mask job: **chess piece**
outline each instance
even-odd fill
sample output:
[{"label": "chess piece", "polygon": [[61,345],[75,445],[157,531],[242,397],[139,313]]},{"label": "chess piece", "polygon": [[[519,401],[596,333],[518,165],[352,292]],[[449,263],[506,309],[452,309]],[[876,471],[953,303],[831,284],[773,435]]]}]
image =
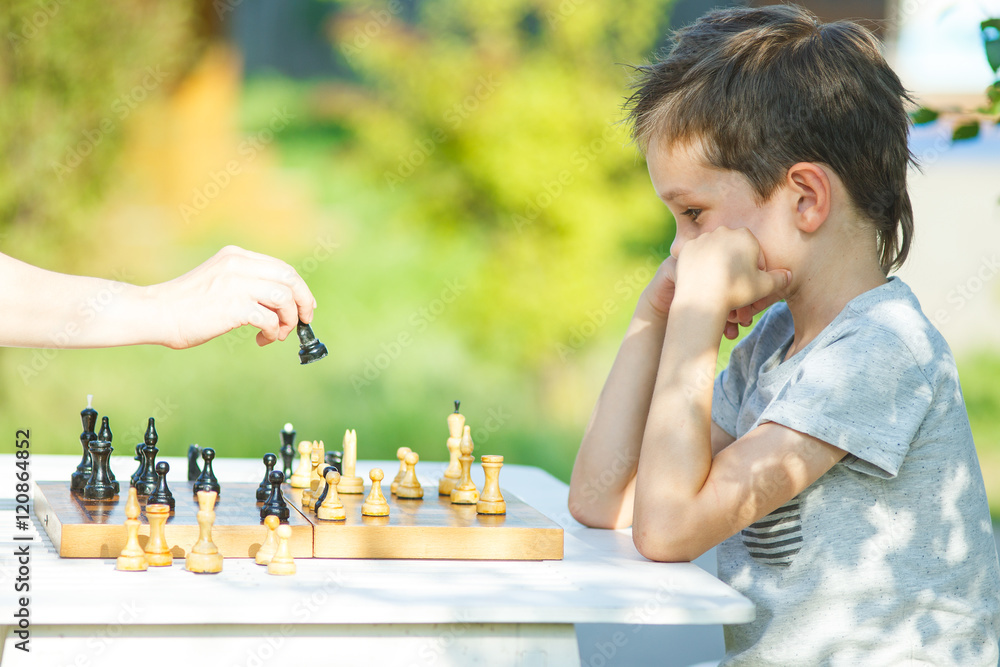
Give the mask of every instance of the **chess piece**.
[{"label": "chess piece", "polygon": [[[216,546],[212,541],[211,532],[215,517],[214,507],[218,496],[214,490],[199,490],[197,494],[199,509],[196,517],[199,527],[199,538],[189,551],[185,560],[185,569],[191,572],[200,573],[218,573],[222,571],[223,563],[223,557]],[[210,464],[210,458],[206,464]],[[212,451],[208,449],[203,451]]]},{"label": "chess piece", "polygon": [[135,450],[134,460],[139,462],[139,465],[137,469],[130,477],[130,486],[135,487],[138,480],[141,479],[145,469],[145,457],[142,452],[143,443],[136,443]]},{"label": "chess piece", "polygon": [[337,489],[340,478],[340,473],[328,466],[324,474],[327,485],[327,490],[325,496],[320,499],[316,512],[319,519],[337,521],[346,519],[346,513],[345,508],[337,493]]},{"label": "chess piece", "polygon": [[481,461],[485,476],[485,480],[481,494],[476,506],[478,514],[488,514],[497,515],[506,514],[506,504],[501,492],[499,484],[499,474],[503,463],[504,457],[500,455],[482,455]]},{"label": "chess piece", "polygon": [[146,571],[148,566],[143,550],[138,541],[138,533],[140,525],[138,519],[141,510],[135,487],[129,489],[128,499],[125,506],[126,520],[124,524],[127,532],[126,544],[116,561],[116,569],[120,571]]},{"label": "chess piece", "polygon": [[118,494],[118,487],[110,479],[109,457],[113,449],[108,441],[99,439],[90,441],[89,446],[92,462],[91,475],[83,490],[83,497],[89,500],[111,500]]},{"label": "chess piece", "polygon": [[201,453],[204,464],[202,471],[193,486],[193,490],[196,495],[200,491],[211,491],[221,496],[221,487],[217,479],[214,474],[213,463],[215,456],[214,449],[205,447]]},{"label": "chess piece", "polygon": [[197,443],[189,445],[187,456],[188,458],[188,468],[187,477],[188,481],[197,481],[201,474],[201,470],[199,464],[199,460],[201,456],[201,448]]},{"label": "chess piece", "polygon": [[107,442],[109,447],[109,452],[108,463],[105,474],[109,482],[112,486],[116,495],[120,492],[120,487],[110,466],[110,453],[114,451],[112,446],[113,435],[110,429],[108,416],[102,418],[102,425],[100,430],[97,434],[97,439]]},{"label": "chess piece", "polygon": [[397,448],[397,452],[396,456],[400,463],[400,467],[390,486],[390,490],[391,494],[396,494],[399,481],[401,481],[405,474],[406,470],[405,455],[412,450],[408,447],[403,447]]},{"label": "chess piece", "polygon": [[450,496],[452,504],[476,504],[479,497],[477,489],[471,478],[471,466],[474,460],[473,452],[474,446],[471,437],[471,431],[469,426],[465,426],[461,446],[461,477],[452,491]]},{"label": "chess piece", "polygon": [[423,490],[417,477],[415,470],[415,466],[419,460],[419,455],[415,452],[411,451],[405,455],[404,460],[407,469],[403,477],[397,485],[397,497],[401,499],[419,499],[423,498]]},{"label": "chess piece", "polygon": [[333,470],[332,466],[321,465],[320,467],[323,468],[323,472],[318,475],[319,480],[316,487],[311,496],[311,510],[316,511],[328,493],[329,491],[328,485],[325,478],[327,470]]},{"label": "chess piece", "polygon": [[155,471],[156,461],[156,456],[158,452],[156,445],[158,438],[155,428],[154,418],[150,417],[148,421],[148,426],[144,436],[144,443],[142,451],[145,458],[144,465],[144,473],[136,484],[137,493],[141,496],[147,496],[154,492],[157,484],[157,476]]},{"label": "chess piece", "polygon": [[369,472],[369,476],[372,482],[372,486],[369,494],[362,506],[362,515],[367,516],[388,516],[390,508],[381,490],[381,482],[384,478],[384,474],[382,470],[378,468],[374,468]]},{"label": "chess piece", "polygon": [[308,488],[310,481],[311,469],[311,458],[312,442],[305,440],[301,440],[298,445],[299,458],[299,464],[295,472],[288,481],[293,488]]},{"label": "chess piece", "polygon": [[93,395],[87,395],[87,407],[80,412],[83,430],[80,436],[83,453],[81,460],[71,478],[71,491],[82,492],[91,475],[92,469],[92,461],[89,448],[89,442],[96,439],[95,427],[98,414],[92,407],[92,401]]},{"label": "chess piece", "polygon": [[299,358],[302,365],[309,364],[319,360],[327,356],[327,349],[315,336],[309,324],[305,324],[300,321],[297,326],[297,332],[300,342]]},{"label": "chess piece", "polygon": [[277,516],[281,523],[287,523],[290,515],[290,511],[283,497],[282,492],[280,487],[284,480],[284,474],[280,471],[274,470],[269,473],[269,481],[271,489],[268,497],[260,511],[260,518],[265,520],[267,516],[272,515]]},{"label": "chess piece", "polygon": [[328,465],[333,467],[338,473],[342,473],[343,452],[339,451],[334,451],[325,453],[325,461]]},{"label": "chess piece", "polygon": [[281,443],[279,453],[281,455],[283,464],[282,470],[286,479],[290,479],[292,472],[291,468],[294,457],[294,443],[295,431],[291,423],[285,423],[283,430],[279,433]]},{"label": "chess piece", "polygon": [[255,562],[259,565],[265,565],[269,563],[275,552],[277,547],[277,536],[276,531],[281,522],[276,515],[268,515],[264,520],[266,531],[265,538],[255,556]]},{"label": "chess piece", "polygon": [[290,552],[288,543],[291,536],[291,528],[287,525],[279,525],[276,531],[277,533],[278,544],[275,553],[267,565],[267,570],[268,574],[277,575],[293,575],[296,571],[296,567]]},{"label": "chess piece", "polygon": [[175,507],[175,501],[168,487],[166,477],[170,467],[168,462],[162,461],[155,464],[155,470],[157,481],[156,487],[147,500],[147,506],[151,504],[158,504],[168,506],[170,511],[173,512]]},{"label": "chess piece", "polygon": [[322,441],[314,441],[310,458],[311,467],[309,488],[303,492],[302,501],[303,507],[311,510],[315,509],[316,502],[320,489],[322,480],[320,469],[324,462],[324,446]]},{"label": "chess piece", "polygon": [[149,537],[144,552],[146,561],[149,566],[170,566],[173,561],[173,557],[166,543],[165,534],[165,525],[171,510],[169,506],[161,504],[147,504],[145,508],[146,517],[149,524]]},{"label": "chess piece", "polygon": [[256,499],[258,503],[265,502],[269,496],[271,487],[269,481],[269,474],[274,468],[277,462],[277,457],[272,453],[268,453],[263,456],[263,462],[266,468],[263,478],[256,491]]},{"label": "chess piece", "polygon": [[342,494],[362,494],[364,491],[364,482],[362,478],[356,474],[357,451],[356,453],[357,441],[356,431],[352,429],[346,431],[344,436],[343,447],[344,454],[343,463],[343,469],[340,481],[338,485],[338,492]]},{"label": "chess piece", "polygon": [[454,401],[455,409],[453,413],[448,416],[447,421],[449,432],[449,437],[447,441],[447,448],[449,452],[449,463],[439,482],[439,495],[448,497],[461,477],[460,450],[465,418],[459,411],[460,401]]}]

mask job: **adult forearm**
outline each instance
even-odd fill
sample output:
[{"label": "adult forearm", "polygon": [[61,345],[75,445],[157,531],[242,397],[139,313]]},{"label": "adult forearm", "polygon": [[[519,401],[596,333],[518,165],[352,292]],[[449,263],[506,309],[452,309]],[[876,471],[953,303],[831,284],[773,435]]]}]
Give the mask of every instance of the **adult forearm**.
[{"label": "adult forearm", "polygon": [[666,318],[649,307],[645,300],[641,300],[598,400],[583,438],[573,471],[570,489],[570,508],[576,518],[585,524],[604,527],[621,527],[631,524],[631,496],[645,424],[653,391],[666,325]]},{"label": "adult forearm", "polygon": [[149,288],[98,278],[62,274],[35,267],[6,256],[0,256],[0,307],[4,315],[0,318],[0,345],[28,347],[71,348],[103,347],[161,342],[161,322],[156,305],[149,296]]}]

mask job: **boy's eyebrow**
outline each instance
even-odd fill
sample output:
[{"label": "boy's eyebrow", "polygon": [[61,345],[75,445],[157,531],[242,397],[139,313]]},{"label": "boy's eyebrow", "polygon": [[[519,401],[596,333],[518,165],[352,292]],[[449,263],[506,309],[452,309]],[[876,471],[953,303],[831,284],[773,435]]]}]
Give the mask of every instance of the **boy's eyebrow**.
[{"label": "boy's eyebrow", "polygon": [[689,196],[691,193],[691,191],[681,188],[677,188],[666,191],[660,195],[661,199],[668,201],[673,201],[680,197]]}]

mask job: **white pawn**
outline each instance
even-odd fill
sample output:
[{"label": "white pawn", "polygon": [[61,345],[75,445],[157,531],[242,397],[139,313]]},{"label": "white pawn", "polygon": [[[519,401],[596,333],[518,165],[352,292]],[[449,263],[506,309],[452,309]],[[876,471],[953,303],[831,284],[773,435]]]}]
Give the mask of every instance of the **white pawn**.
[{"label": "white pawn", "polygon": [[367,498],[362,507],[362,515],[367,516],[388,516],[390,508],[381,490],[381,482],[384,478],[384,474],[382,470],[378,468],[373,468],[369,474],[372,484],[371,490]]},{"label": "white pawn", "polygon": [[276,531],[280,523],[279,517],[273,515],[268,515],[264,520],[267,532],[264,540],[261,546],[258,550],[255,556],[255,563],[259,565],[267,565],[273,557],[277,548],[277,535]]},{"label": "white pawn", "polygon": [[296,571],[296,566],[289,549],[289,540],[291,536],[291,529],[288,525],[282,524],[277,529],[278,545],[276,551],[267,566],[267,573],[275,575],[293,575]]},{"label": "white pawn", "polygon": [[346,519],[346,512],[343,503],[339,498],[337,491],[340,475],[336,470],[331,468],[327,471],[325,479],[328,487],[327,495],[316,511],[318,519],[327,520],[338,521]]}]

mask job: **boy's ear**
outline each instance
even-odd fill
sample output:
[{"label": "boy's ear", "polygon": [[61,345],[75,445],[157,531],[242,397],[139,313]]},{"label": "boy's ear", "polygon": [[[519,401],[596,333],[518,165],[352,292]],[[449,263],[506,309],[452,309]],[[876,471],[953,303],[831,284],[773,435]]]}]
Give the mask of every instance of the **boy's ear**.
[{"label": "boy's ear", "polygon": [[797,198],[796,202],[797,226],[801,231],[809,233],[815,232],[829,216],[831,208],[831,197],[832,191],[830,179],[825,170],[817,164],[809,162],[800,162],[789,168],[786,178],[786,184]]}]

